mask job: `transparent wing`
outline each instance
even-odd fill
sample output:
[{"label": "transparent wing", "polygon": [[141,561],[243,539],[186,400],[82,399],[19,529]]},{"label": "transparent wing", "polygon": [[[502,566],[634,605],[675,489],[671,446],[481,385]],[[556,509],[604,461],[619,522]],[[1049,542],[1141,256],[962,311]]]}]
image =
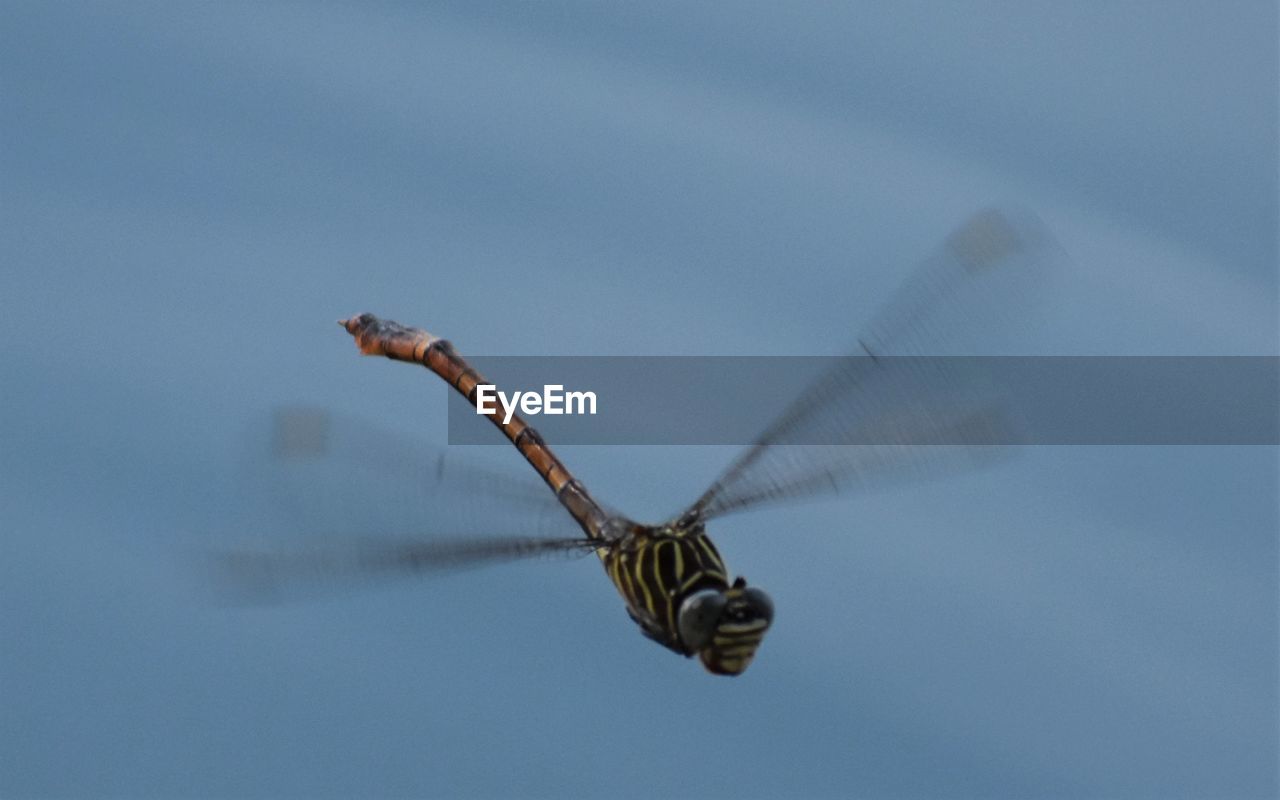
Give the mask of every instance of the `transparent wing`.
[{"label": "transparent wing", "polygon": [[1024,313],[1060,252],[1047,230],[1033,217],[989,210],[972,217],[923,262],[859,336],[856,354],[823,372],[727,470],[685,514],[691,519],[704,519],[752,507],[826,493],[865,488],[889,479],[918,476],[981,465],[1008,453],[1006,445],[1019,439],[1017,417],[998,387],[984,374],[980,359],[941,357],[965,354],[964,335],[996,328]]},{"label": "transparent wing", "polygon": [[304,548],[285,549],[243,548],[214,554],[213,560],[220,586],[236,599],[253,603],[274,602],[327,590],[340,589],[361,583],[455,571],[515,560],[554,556],[581,556],[601,548],[600,544],[580,536],[573,538],[495,537],[404,539],[353,538],[345,541],[328,538]]},{"label": "transparent wing", "polygon": [[220,587],[237,599],[258,603],[395,577],[445,572],[513,560],[590,553],[600,546],[587,540],[546,486],[521,472],[483,464],[354,418],[315,408],[281,408],[253,426],[251,454],[243,470],[248,486],[244,502],[260,504],[260,514],[248,515],[255,534],[210,555]]},{"label": "transparent wing", "polygon": [[487,465],[443,447],[434,447],[413,437],[399,434],[356,417],[319,408],[283,407],[274,410],[264,425],[255,425],[254,459],[249,469],[259,477],[266,475],[269,486],[283,502],[298,494],[298,488],[287,483],[295,475],[307,474],[318,484],[339,484],[351,487],[340,495],[345,503],[353,490],[369,484],[385,486],[390,497],[383,497],[379,503],[431,511],[437,515],[449,510],[445,504],[466,506],[469,502],[540,514],[553,509],[563,511],[547,487],[526,471]]}]

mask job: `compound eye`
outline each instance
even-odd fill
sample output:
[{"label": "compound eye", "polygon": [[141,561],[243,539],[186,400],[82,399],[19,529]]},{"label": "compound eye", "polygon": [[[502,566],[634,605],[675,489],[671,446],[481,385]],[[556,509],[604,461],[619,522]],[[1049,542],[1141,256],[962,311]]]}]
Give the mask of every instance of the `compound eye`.
[{"label": "compound eye", "polygon": [[771,624],[774,616],[774,607],[770,597],[762,590],[756,587],[750,587],[744,590],[743,595],[752,611],[753,615]]},{"label": "compound eye", "polygon": [[678,631],[681,639],[686,648],[691,651],[701,650],[711,639],[721,615],[727,603],[724,593],[715,589],[705,589],[689,595],[681,604],[678,615]]}]

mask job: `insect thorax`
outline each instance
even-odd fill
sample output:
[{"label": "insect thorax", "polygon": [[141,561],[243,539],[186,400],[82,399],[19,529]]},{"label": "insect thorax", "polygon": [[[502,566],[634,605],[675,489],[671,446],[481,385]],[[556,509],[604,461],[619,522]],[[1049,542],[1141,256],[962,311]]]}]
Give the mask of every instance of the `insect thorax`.
[{"label": "insect thorax", "polygon": [[605,569],[626,603],[629,614],[647,636],[675,651],[687,655],[691,654],[681,643],[677,630],[677,613],[683,599],[693,592],[708,588],[727,589],[729,585],[727,570],[718,552],[700,525],[693,528],[678,528],[670,526],[647,527],[638,525],[631,528],[603,557]]}]

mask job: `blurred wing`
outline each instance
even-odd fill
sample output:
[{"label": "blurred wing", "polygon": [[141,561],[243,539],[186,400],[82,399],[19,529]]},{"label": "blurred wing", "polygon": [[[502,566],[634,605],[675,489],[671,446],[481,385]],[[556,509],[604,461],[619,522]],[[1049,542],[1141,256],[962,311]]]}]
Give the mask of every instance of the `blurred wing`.
[{"label": "blurred wing", "polygon": [[926,259],[884,307],[858,339],[858,352],[822,373],[685,514],[691,519],[704,519],[755,506],[839,491],[862,489],[889,479],[920,476],[980,465],[1007,452],[1003,446],[1019,439],[1015,414],[974,359],[927,357],[954,354],[960,333],[976,328],[987,329],[1023,311],[1059,249],[1038,220],[985,210],[950,235],[936,252]]},{"label": "blurred wing", "polygon": [[265,425],[256,425],[254,455],[243,471],[251,494],[277,516],[277,527],[310,535],[337,532],[343,535],[376,535],[422,530],[457,536],[507,532],[543,538],[569,538],[582,533],[550,491],[508,448],[501,455],[510,457],[510,468],[467,457],[492,449],[476,447],[469,453],[432,445],[349,416],[312,408],[283,408],[275,411]]},{"label": "blurred wing", "polygon": [[455,571],[510,561],[542,557],[585,555],[600,548],[601,544],[582,537],[562,539],[522,537],[478,537],[462,539],[447,538],[388,540],[365,539],[329,540],[303,549],[239,549],[213,554],[213,561],[220,586],[237,600],[253,603],[275,602],[311,593],[396,578]]},{"label": "blurred wing", "polygon": [[262,440],[256,450],[264,458],[268,469],[278,474],[300,468],[354,479],[372,479],[413,496],[429,499],[469,497],[536,512],[560,507],[547,487],[524,471],[505,470],[468,460],[446,448],[431,446],[409,436],[401,435],[355,417],[317,408],[284,407],[273,410],[267,432],[257,431]]},{"label": "blurred wing", "polygon": [[545,486],[524,473],[487,466],[356,419],[320,409],[282,408],[254,427],[252,457],[243,470],[249,487],[244,504],[262,503],[261,515],[250,514],[245,526],[259,533],[211,555],[220,587],[231,591],[236,598],[256,602],[399,576],[436,573],[528,558],[589,553],[599,546],[587,539]]}]

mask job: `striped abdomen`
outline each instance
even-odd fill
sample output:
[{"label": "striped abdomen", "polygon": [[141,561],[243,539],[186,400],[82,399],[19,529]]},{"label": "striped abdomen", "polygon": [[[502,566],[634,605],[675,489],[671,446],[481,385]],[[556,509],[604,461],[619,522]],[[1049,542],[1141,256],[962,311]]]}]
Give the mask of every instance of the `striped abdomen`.
[{"label": "striped abdomen", "polygon": [[[420,363],[435,372],[475,406],[477,385],[489,383],[460,356],[455,352],[449,342],[420,329],[412,328],[367,313],[339,322],[354,337],[362,352],[368,355],[381,355],[396,360]],[[546,445],[539,434],[517,415],[512,415],[509,422],[504,423],[501,411],[484,415],[498,427],[537,471],[589,537],[597,539],[603,538],[607,515]]]}]

